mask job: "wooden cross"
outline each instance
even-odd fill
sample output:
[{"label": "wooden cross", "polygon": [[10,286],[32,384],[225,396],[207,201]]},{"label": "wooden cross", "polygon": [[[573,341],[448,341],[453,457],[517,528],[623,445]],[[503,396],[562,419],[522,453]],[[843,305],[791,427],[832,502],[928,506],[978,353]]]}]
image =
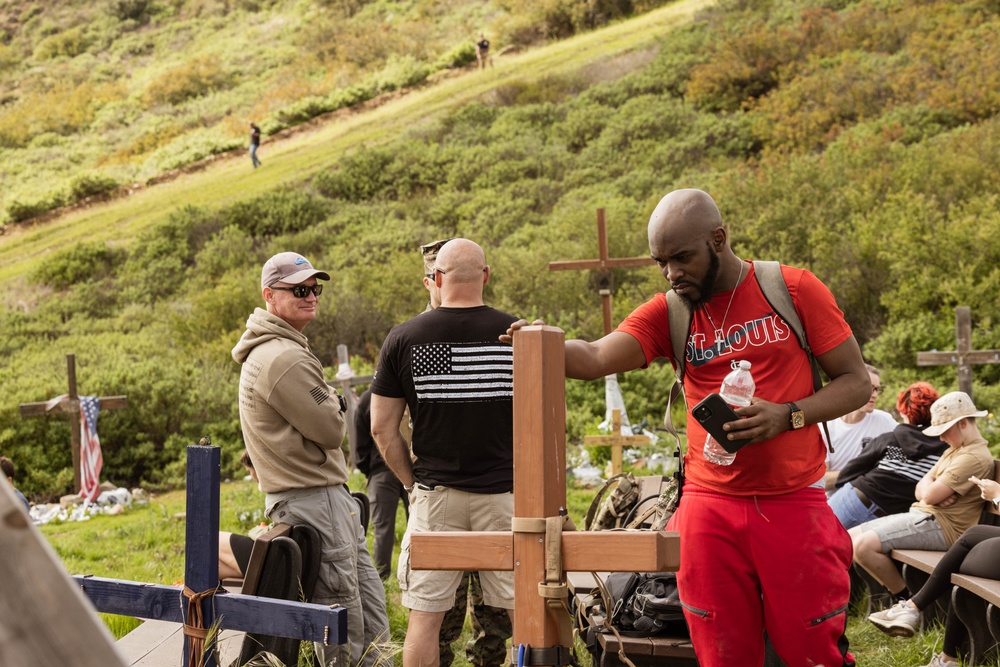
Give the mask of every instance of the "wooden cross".
[{"label": "wooden cross", "polygon": [[[21,416],[41,416],[53,414],[68,415],[70,422],[70,427],[73,469],[74,475],[74,489],[81,490],[81,467],[80,452],[81,444],[80,421],[80,403],[77,391],[75,360],[75,355],[69,353],[67,357],[67,367],[69,392],[56,403],[51,401],[19,404]],[[100,397],[101,405],[101,410],[111,410],[124,408],[128,405],[126,396]]]},{"label": "wooden cross", "polygon": [[651,444],[648,436],[642,435],[625,436],[621,435],[621,412],[618,408],[612,411],[611,429],[609,435],[593,435],[584,437],[584,445],[593,446],[611,446],[612,475],[621,473],[623,469],[622,453],[624,447],[631,447]]},{"label": "wooden cross", "polygon": [[599,258],[595,260],[580,260],[558,261],[549,262],[548,267],[550,271],[563,270],[598,270],[602,272],[599,282],[599,294],[602,300],[603,324],[605,336],[613,331],[612,312],[612,287],[610,269],[617,268],[626,268],[651,265],[655,263],[651,257],[615,258],[609,258],[608,251],[608,242],[604,209],[600,207],[597,211],[597,223],[599,254]]},{"label": "wooden cross", "polygon": [[560,665],[554,654],[565,656],[572,643],[569,614],[559,605],[547,601],[566,598],[565,571],[675,571],[679,566],[679,538],[676,532],[633,531],[562,532],[556,528],[562,524],[566,511],[564,332],[551,326],[528,326],[514,332],[514,512],[512,532],[440,532],[411,534],[411,566],[418,569],[455,570],[513,570],[515,606],[513,643],[539,649],[558,649],[541,654],[551,661],[530,664]]},{"label": "wooden cross", "polygon": [[[347,642],[347,609],[322,605],[228,593],[224,589],[201,600],[202,626],[245,632],[337,644]],[[218,558],[220,447],[192,445],[187,448],[185,585],[196,592],[211,591],[218,586]],[[76,575],[75,578],[98,611],[142,618],[182,623],[186,621],[187,602],[179,587]],[[205,667],[216,667],[216,646],[206,643]],[[183,665],[189,664],[189,642],[184,642]]]},{"label": "wooden cross", "polygon": [[957,351],[941,351],[917,352],[917,366],[948,365],[958,366],[958,388],[973,398],[973,387],[972,366],[976,365],[1000,363],[1000,350],[972,350],[971,341],[971,309],[967,306],[958,306],[956,310],[956,329]]}]

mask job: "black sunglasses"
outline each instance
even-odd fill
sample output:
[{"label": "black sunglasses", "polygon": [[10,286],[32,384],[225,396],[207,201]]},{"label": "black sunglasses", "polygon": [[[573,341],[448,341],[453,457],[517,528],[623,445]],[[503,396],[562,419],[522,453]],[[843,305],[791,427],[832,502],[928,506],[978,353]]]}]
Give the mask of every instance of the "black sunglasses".
[{"label": "black sunglasses", "polygon": [[271,289],[274,290],[287,291],[292,292],[293,296],[300,299],[307,297],[310,292],[317,297],[320,296],[323,290],[323,285],[319,284],[313,285],[299,285],[288,287],[272,286]]}]

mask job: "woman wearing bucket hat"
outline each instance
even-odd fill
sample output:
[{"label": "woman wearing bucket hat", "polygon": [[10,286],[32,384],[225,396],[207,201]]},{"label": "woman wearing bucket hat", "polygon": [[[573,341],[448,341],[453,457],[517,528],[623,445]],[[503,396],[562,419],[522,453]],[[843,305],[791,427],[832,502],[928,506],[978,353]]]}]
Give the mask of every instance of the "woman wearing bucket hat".
[{"label": "woman wearing bucket hat", "polygon": [[977,411],[969,396],[963,392],[950,392],[931,405],[931,426],[923,430],[925,435],[940,437],[949,447],[934,466],[918,483],[915,490],[916,501],[907,513],[887,516],[865,523],[850,530],[854,548],[854,559],[892,593],[899,602],[909,596],[904,580],[888,555],[894,549],[947,550],[967,528],[977,523],[982,507],[979,487],[969,477],[992,478],[993,458],[975,420],[987,415],[987,411]]}]

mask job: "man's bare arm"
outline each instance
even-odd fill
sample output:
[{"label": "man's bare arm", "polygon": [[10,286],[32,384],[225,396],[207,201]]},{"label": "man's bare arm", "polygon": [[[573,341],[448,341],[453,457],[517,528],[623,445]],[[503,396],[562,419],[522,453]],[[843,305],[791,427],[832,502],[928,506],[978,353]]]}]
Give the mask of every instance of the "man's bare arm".
[{"label": "man's bare arm", "polygon": [[[565,341],[565,358],[566,376],[570,378],[588,380],[600,378],[613,373],[623,372],[640,368],[646,363],[645,355],[639,342],[631,335],[620,332],[613,332],[596,341],[592,342],[576,339]],[[526,320],[519,320],[512,324],[505,334],[500,336],[500,341],[512,344],[514,331],[530,325]],[[534,320],[531,325],[544,326],[543,320]]]},{"label": "man's bare arm", "polygon": [[371,399],[371,433],[381,454],[387,465],[405,487],[411,487],[414,483],[412,462],[407,444],[399,428],[406,405],[405,399],[388,397],[372,394]]}]

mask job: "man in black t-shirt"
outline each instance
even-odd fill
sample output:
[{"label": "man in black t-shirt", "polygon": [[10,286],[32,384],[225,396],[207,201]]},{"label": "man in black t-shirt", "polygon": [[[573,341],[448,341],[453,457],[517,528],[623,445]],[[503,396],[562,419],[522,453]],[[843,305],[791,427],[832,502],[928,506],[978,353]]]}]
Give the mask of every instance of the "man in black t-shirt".
[{"label": "man in black t-shirt", "polygon": [[[403,655],[405,665],[434,664],[438,661],[438,638],[443,617],[453,605],[461,571],[419,571],[409,569],[409,534],[435,530],[458,531],[509,531],[513,509],[512,348],[497,339],[517,318],[484,305],[482,292],[490,273],[481,247],[465,239],[455,239],[442,246],[434,266],[434,279],[442,305],[394,328],[384,342],[372,387],[372,434],[386,462],[410,493],[411,511],[397,570],[404,605],[411,610]],[[513,574],[509,572],[480,572],[485,604],[513,611]],[[400,418],[408,405],[413,423],[413,461],[399,428]]]},{"label": "man in black t-shirt", "polygon": [[261,130],[255,123],[251,122],[250,125],[250,144],[249,151],[253,166],[255,169],[262,164],[257,155],[257,150],[259,149],[261,134]]}]

